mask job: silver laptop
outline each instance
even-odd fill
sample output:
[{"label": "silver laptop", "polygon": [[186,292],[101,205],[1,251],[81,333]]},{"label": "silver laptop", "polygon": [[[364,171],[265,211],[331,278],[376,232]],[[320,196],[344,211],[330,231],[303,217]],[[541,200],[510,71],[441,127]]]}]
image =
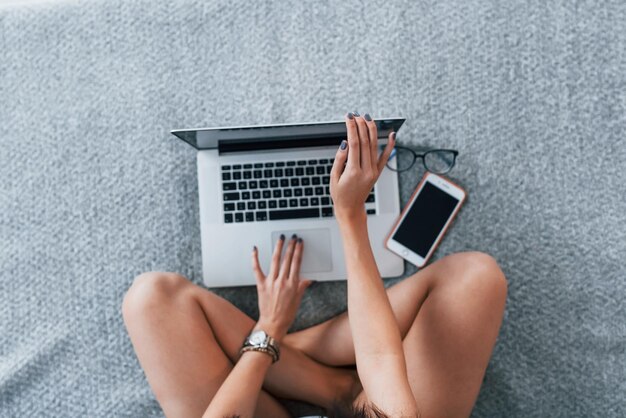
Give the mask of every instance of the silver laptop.
[{"label": "silver laptop", "polygon": [[[261,265],[267,274],[274,246],[281,233],[290,238],[295,233],[304,240],[304,251],[301,269],[301,277],[321,281],[346,280],[346,271],[341,238],[333,212],[329,189],[329,175],[338,146],[346,136],[345,121],[286,124],[173,130],[172,133],[197,149],[198,183],[204,283],[209,287],[230,287],[256,284],[251,267],[251,253],[254,245],[258,246]],[[397,173],[386,168],[364,204],[368,215],[368,229],[374,255],[382,277],[400,276],[404,270],[403,260],[385,248],[384,241],[400,211]],[[390,131],[398,131],[405,119],[399,118],[377,120],[380,145],[385,145]]]}]

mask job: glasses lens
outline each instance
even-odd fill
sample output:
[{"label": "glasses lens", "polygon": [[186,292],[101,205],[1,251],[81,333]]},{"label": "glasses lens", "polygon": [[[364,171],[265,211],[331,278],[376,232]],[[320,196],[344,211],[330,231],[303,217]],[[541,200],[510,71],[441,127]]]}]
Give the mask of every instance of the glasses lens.
[{"label": "glasses lens", "polygon": [[415,156],[411,150],[405,148],[399,147],[395,147],[391,154],[387,163],[388,168],[397,171],[403,171],[407,170],[413,166],[415,160]]},{"label": "glasses lens", "polygon": [[426,153],[424,157],[424,163],[427,169],[428,170],[434,173],[445,173],[451,170],[454,164],[455,159],[455,155],[453,152],[442,150],[434,150]]}]

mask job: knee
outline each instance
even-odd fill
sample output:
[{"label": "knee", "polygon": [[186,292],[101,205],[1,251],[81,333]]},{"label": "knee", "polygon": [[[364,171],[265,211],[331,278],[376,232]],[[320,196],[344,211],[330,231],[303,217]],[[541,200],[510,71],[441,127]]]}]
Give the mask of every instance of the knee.
[{"label": "knee", "polygon": [[455,270],[459,273],[456,279],[460,285],[471,288],[470,290],[476,291],[492,300],[506,300],[508,284],[505,275],[494,257],[488,254],[477,251],[472,251],[468,252],[459,253],[448,256]]},{"label": "knee", "polygon": [[471,251],[469,252],[461,253],[466,259],[465,266],[469,272],[470,272],[474,275],[482,277],[487,277],[498,283],[500,285],[506,285],[506,279],[504,274],[494,257],[486,253],[477,251]]},{"label": "knee", "polygon": [[124,297],[122,305],[122,311],[123,315],[126,320],[137,315],[142,315],[151,310],[162,308],[174,299],[178,298],[184,289],[191,284],[188,280],[179,274],[166,272],[147,272],[141,274],[135,278],[131,286]]}]

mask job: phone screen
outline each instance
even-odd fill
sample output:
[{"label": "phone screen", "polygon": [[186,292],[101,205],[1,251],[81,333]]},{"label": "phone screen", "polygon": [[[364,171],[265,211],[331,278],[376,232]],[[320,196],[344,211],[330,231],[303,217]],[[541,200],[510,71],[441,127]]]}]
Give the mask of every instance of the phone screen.
[{"label": "phone screen", "polygon": [[447,221],[452,214],[459,200],[427,181],[409,209],[401,224],[393,236],[392,239],[398,242],[423,258],[425,258],[436,240]]}]

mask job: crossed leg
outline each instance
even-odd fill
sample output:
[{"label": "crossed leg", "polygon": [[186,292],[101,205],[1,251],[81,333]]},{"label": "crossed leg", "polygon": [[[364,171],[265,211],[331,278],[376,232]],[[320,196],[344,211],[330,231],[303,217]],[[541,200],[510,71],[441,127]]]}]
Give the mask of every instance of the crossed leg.
[{"label": "crossed leg", "polygon": [[[506,297],[506,281],[494,259],[482,253],[470,252],[448,255],[387,290],[395,316],[401,331],[411,386],[423,416],[468,416],[475,401],[500,325]],[[243,339],[254,325],[254,321],[224,299],[172,273],[147,273],[138,277],[126,296],[123,305],[124,319],[138,357],[156,397],[167,416],[190,416],[201,415],[236,361],[237,353]],[[339,393],[350,398],[354,379],[351,371],[336,367],[354,364],[354,350],[346,313],[318,325],[289,335],[284,340],[281,361],[270,367],[257,407],[257,417],[287,417],[287,413],[272,395],[301,400],[328,407]],[[362,392],[354,402],[364,402],[365,398]]]},{"label": "crossed leg", "polygon": [[[401,332],[410,385],[423,417],[464,417],[469,416],[478,394],[500,327],[505,306],[507,287],[505,276],[493,258],[483,253],[467,252],[448,255],[387,290],[392,307]],[[287,336],[284,342],[304,352],[312,358],[324,364],[339,366],[356,362],[347,312],[318,325]],[[360,405],[367,401],[362,391],[355,402]]]},{"label": "crossed leg", "polygon": [[[201,416],[236,362],[241,344],[256,322],[226,300],[176,274],[151,272],[138,276],[125,296],[122,309],[125,323],[139,361],[157,399],[167,417],[184,417]],[[328,408],[339,393],[349,395],[355,380],[353,371],[322,365],[300,351],[283,344],[281,348],[281,360],[270,367],[257,403],[256,417],[289,417],[288,413],[274,396],[301,400]]]}]

